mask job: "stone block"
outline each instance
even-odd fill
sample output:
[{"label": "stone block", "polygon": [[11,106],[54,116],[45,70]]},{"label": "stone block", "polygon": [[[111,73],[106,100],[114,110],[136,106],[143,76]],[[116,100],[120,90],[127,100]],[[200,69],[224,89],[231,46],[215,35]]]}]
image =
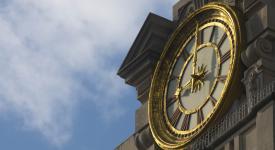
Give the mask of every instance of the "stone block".
[{"label": "stone block", "polygon": [[238,3],[236,2],[240,0],[223,0],[223,2],[231,6],[234,6]]},{"label": "stone block", "polygon": [[257,147],[257,134],[256,130],[257,131],[255,126],[254,126],[250,128],[242,134],[242,144],[241,149],[248,150],[258,150]]},{"label": "stone block", "polygon": [[228,143],[227,142],[224,146],[224,150],[232,150],[230,148],[230,144]]},{"label": "stone block", "polygon": [[149,128],[149,126],[147,126],[147,127],[137,133],[135,137],[136,146],[137,146],[139,150],[147,150],[151,148],[153,144],[153,138],[151,132]]},{"label": "stone block", "polygon": [[135,131],[137,132],[143,128],[148,125],[148,101],[147,101],[136,110],[135,119]]},{"label": "stone block", "polygon": [[247,9],[254,4],[255,4],[255,2],[259,1],[257,0],[245,0],[243,6],[244,4],[244,8]]},{"label": "stone block", "polygon": [[234,137],[234,150],[241,150],[240,145],[240,136],[238,135]]},{"label": "stone block", "polygon": [[142,105],[143,104],[148,101],[149,95],[149,89],[143,92],[144,93],[138,94],[137,100],[138,99],[141,103],[142,101]]},{"label": "stone block", "polygon": [[230,150],[234,150],[235,145],[234,140],[233,138],[227,145],[228,149]]},{"label": "stone block", "polygon": [[[275,10],[275,1],[273,0],[252,0],[248,1],[245,1],[244,5],[248,5],[251,7],[247,8],[246,9],[246,18],[248,19],[246,23],[247,35],[247,42],[249,43],[253,40],[254,40],[262,33],[266,30],[268,29],[275,30],[275,16],[274,18]],[[252,6],[249,5],[254,5]]]},{"label": "stone block", "polygon": [[257,131],[256,132],[257,140],[253,142],[256,142],[257,144],[257,149],[254,150],[274,150],[275,146],[274,148],[274,103],[273,101],[263,108],[257,113],[256,122],[256,127]]},{"label": "stone block", "polygon": [[151,83],[152,76],[151,73],[150,74],[146,76],[143,80],[144,81],[142,81],[138,84],[136,88],[137,90],[138,100],[142,102],[143,105],[147,100],[148,100],[150,87]]},{"label": "stone block", "polygon": [[179,0],[173,7],[173,20],[179,20],[179,19],[184,8],[186,8],[188,4],[189,5],[191,2],[192,4],[192,0]]},{"label": "stone block", "polygon": [[253,16],[250,16],[250,17],[246,23],[247,37],[247,42],[249,43],[256,38],[267,28],[269,24],[268,23],[268,8],[266,5],[263,7],[258,11],[253,14],[250,14]]},{"label": "stone block", "polygon": [[130,137],[116,148],[114,149],[117,150],[138,150],[138,149],[135,144],[135,137],[134,136],[130,136]]},{"label": "stone block", "polygon": [[152,145],[147,149],[150,150],[157,150],[155,147],[154,143],[153,145]]}]

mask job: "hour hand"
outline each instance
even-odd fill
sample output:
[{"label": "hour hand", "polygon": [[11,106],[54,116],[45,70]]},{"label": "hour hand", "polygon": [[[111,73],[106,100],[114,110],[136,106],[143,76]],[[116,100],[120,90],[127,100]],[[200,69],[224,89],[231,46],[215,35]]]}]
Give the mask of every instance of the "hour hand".
[{"label": "hour hand", "polygon": [[185,84],[185,85],[181,87],[183,89],[181,90],[186,90],[190,88],[191,88],[191,80],[190,80],[186,83]]},{"label": "hour hand", "polygon": [[184,90],[191,89],[191,87],[192,83],[191,85],[192,81],[190,80],[182,86],[177,89],[175,93],[175,96],[179,96],[182,91]]}]

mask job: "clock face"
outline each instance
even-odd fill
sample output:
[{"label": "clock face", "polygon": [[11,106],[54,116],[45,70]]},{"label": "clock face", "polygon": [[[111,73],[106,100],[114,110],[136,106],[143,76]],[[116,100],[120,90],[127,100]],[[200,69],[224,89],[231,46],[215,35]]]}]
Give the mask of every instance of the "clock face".
[{"label": "clock face", "polygon": [[150,128],[155,141],[162,149],[181,149],[201,133],[218,118],[225,112],[232,102],[240,84],[241,73],[240,60],[240,54],[242,47],[242,32],[238,17],[234,10],[230,7],[219,3],[210,3],[201,8],[178,25],[168,41],[157,65],[154,73],[150,89],[148,106],[149,122]]},{"label": "clock face", "polygon": [[191,131],[207,120],[220,100],[227,81],[230,68],[232,48],[232,42],[229,31],[221,24],[212,22],[201,26],[197,24],[196,30],[189,38],[181,49],[171,68],[167,85],[165,104],[166,115],[167,121],[174,130],[183,131]]}]

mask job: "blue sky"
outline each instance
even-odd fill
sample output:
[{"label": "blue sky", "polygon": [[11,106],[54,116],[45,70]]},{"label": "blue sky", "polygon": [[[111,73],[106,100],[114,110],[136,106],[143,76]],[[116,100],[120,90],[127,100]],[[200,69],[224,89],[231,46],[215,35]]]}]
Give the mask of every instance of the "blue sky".
[{"label": "blue sky", "polygon": [[0,141],[1,149],[8,150],[106,150],[113,149],[134,131],[134,114],[139,105],[134,88],[126,85],[123,80],[118,77],[116,73],[143,23],[148,13],[152,12],[171,19],[172,7],[176,0],[77,0],[0,0],[0,92]]}]

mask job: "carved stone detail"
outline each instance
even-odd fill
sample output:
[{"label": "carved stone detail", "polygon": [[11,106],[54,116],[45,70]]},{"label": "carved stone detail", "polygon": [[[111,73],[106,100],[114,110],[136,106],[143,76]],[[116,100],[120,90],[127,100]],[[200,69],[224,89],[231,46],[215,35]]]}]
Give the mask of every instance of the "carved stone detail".
[{"label": "carved stone detail", "polygon": [[[246,66],[251,68],[247,70],[245,79],[248,84],[249,80],[249,77],[248,79],[249,74],[255,74],[255,71],[251,73],[248,72],[252,72],[248,70],[255,68],[261,68],[261,75],[258,77],[261,77],[261,85],[264,85],[269,83],[273,81],[275,81],[275,53],[273,42],[275,41],[274,39],[275,37],[272,33],[272,32],[267,31],[267,32],[263,34],[263,36],[257,39],[252,43],[248,46],[248,47],[241,55],[242,61]],[[256,87],[261,89],[261,86]]]},{"label": "carved stone detail", "polygon": [[252,107],[252,103],[251,101],[253,94],[253,92],[261,88],[263,83],[262,80],[262,76],[261,78],[260,73],[262,73],[263,69],[262,71],[261,65],[260,63],[256,63],[250,67],[245,71],[244,76],[243,82],[245,86],[246,90],[246,94],[248,102],[248,110],[250,113]]},{"label": "carved stone detail", "polygon": [[150,148],[153,144],[153,138],[151,133],[149,127],[146,128],[139,133],[136,134],[135,138],[136,146],[137,146],[139,150],[144,150]]},{"label": "carved stone detail", "polygon": [[194,12],[196,8],[195,7],[194,3],[190,3],[186,6],[185,11],[185,12],[181,14],[180,20],[183,20],[181,19],[185,18]]},{"label": "carved stone detail", "polygon": [[169,20],[154,14],[150,13],[147,18],[142,27],[138,35],[130,49],[118,72],[118,75],[125,80],[126,83],[135,87],[136,87],[138,94],[138,99],[141,103],[145,103],[148,99],[148,93],[150,85],[152,75],[156,64],[167,40],[167,39],[174,28],[174,23]]},{"label": "carved stone detail", "polygon": [[243,52],[241,56],[242,58],[243,63],[247,66],[250,66],[255,63],[258,59],[262,58],[266,58],[270,57],[270,53],[272,53],[272,44],[268,39],[262,38],[258,38],[257,40],[248,46],[248,48]]},{"label": "carved stone detail", "polygon": [[183,19],[189,15],[187,14],[189,14],[195,10],[195,7],[192,1],[193,0],[181,0],[177,2],[173,7],[173,20],[177,20],[179,21]]}]

